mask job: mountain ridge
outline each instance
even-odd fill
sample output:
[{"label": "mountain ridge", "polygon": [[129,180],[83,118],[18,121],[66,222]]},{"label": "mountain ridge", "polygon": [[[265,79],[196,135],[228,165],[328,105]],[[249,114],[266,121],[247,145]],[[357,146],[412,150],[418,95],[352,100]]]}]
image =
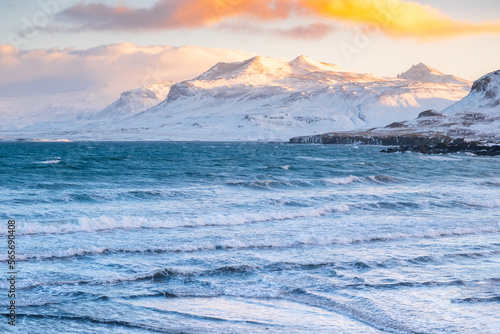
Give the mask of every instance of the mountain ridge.
[{"label": "mountain ridge", "polygon": [[[164,87],[163,93],[168,92],[165,99],[146,88],[124,92],[114,103],[88,118],[82,117],[79,123],[57,123],[45,122],[26,128],[23,132],[44,136],[59,136],[88,139],[93,137],[102,139],[119,140],[253,140],[285,141],[294,135],[375,127],[416,117],[422,110],[447,108],[465,96],[470,86],[446,82],[428,82],[376,76],[372,74],[349,72],[336,65],[316,61],[303,55],[289,61],[281,59],[256,56],[240,62],[228,63],[219,62],[195,78]],[[433,72],[434,76],[446,76]]]}]

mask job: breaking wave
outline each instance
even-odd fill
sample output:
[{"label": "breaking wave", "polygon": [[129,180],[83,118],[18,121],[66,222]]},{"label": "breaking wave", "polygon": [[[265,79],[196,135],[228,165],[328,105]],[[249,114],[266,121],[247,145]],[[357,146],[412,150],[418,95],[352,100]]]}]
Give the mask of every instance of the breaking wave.
[{"label": "breaking wave", "polygon": [[347,204],[332,204],[317,208],[307,208],[296,210],[291,210],[284,212],[267,212],[245,213],[226,215],[215,215],[165,220],[140,217],[123,217],[119,218],[109,217],[101,217],[95,218],[85,217],[79,218],[76,223],[51,224],[43,223],[38,223],[22,224],[18,232],[20,234],[60,234],[80,232],[92,232],[117,229],[162,228],[194,227],[209,226],[217,226],[240,225],[251,223],[296,219],[296,218],[319,217],[335,212],[348,212],[350,209]]},{"label": "breaking wave", "polygon": [[[286,248],[291,248],[303,246],[312,246],[343,245],[378,242],[386,242],[403,239],[428,239],[467,235],[475,235],[496,233],[500,233],[500,225],[477,228],[464,228],[437,230],[430,230],[417,233],[390,233],[383,235],[379,235],[363,237],[343,237],[311,235],[304,234],[290,239],[280,238],[267,238],[251,241],[243,239],[229,239],[218,241],[210,241],[187,243],[163,247],[115,248],[95,247],[76,249],[70,249],[53,252],[49,252],[33,255],[18,255],[17,260],[48,260],[70,258],[82,256],[90,256],[111,253],[150,253],[154,254],[169,253],[192,252],[227,250],[233,249]],[[407,261],[411,263],[418,263],[433,262],[437,260],[429,256],[421,256]],[[358,268],[363,268],[372,267],[367,263],[357,262],[351,265]],[[481,253],[469,255],[472,256],[489,256],[497,254]],[[451,254],[446,257],[452,257],[469,256],[468,254]],[[0,262],[5,262],[8,258],[4,254],[0,258]]]},{"label": "breaking wave", "polygon": [[41,161],[39,162],[34,162],[37,164],[58,164],[62,162],[61,158],[59,157],[55,157],[53,158],[52,159],[52,160]]},{"label": "breaking wave", "polygon": [[309,187],[317,185],[321,186],[342,185],[347,185],[357,183],[368,183],[385,184],[402,182],[403,180],[392,176],[384,175],[377,175],[361,177],[360,176],[348,175],[350,176],[332,178],[316,179],[285,180],[275,180],[271,179],[250,181],[231,181],[226,183],[227,185],[234,186],[239,186],[251,188],[258,188],[269,189],[285,187]]}]

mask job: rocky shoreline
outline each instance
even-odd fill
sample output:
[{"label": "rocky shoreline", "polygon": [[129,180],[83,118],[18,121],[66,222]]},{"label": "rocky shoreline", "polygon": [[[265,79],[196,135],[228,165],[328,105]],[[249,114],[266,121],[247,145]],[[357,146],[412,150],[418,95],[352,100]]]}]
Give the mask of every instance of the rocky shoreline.
[{"label": "rocky shoreline", "polygon": [[471,153],[480,156],[496,156],[500,155],[500,145],[487,146],[477,142],[468,142],[463,139],[457,139],[447,143],[439,143],[435,145],[400,146],[396,148],[389,148],[380,152],[385,153],[414,152],[425,154],[438,154],[461,153]]},{"label": "rocky shoreline", "polygon": [[454,139],[446,135],[436,134],[431,136],[427,135],[411,133],[391,134],[379,134],[368,131],[362,132],[331,133],[307,136],[295,137],[290,139],[288,143],[297,144],[359,144],[378,145],[391,146],[402,145],[400,146],[436,145],[440,143],[449,143]]},{"label": "rocky shoreline", "polygon": [[495,156],[500,155],[500,145],[486,145],[478,141],[468,141],[463,138],[454,138],[441,134],[402,133],[397,135],[393,134],[376,134],[367,130],[366,132],[356,132],[332,133],[317,135],[290,138],[289,143],[294,144],[360,144],[390,146],[398,146],[382,150],[381,153],[416,152],[426,154],[469,153],[480,156]]}]

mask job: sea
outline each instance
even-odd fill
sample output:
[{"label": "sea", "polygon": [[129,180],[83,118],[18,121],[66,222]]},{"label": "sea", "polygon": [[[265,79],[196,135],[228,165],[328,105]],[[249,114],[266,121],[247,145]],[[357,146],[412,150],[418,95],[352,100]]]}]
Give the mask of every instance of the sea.
[{"label": "sea", "polygon": [[[382,154],[379,146],[333,145],[296,145],[279,143],[138,142],[6,142],[0,143],[0,300],[0,333],[287,333],[500,333],[500,157],[479,157],[467,154],[427,155],[412,153]],[[9,268],[9,235],[15,238],[14,268]],[[11,302],[15,302],[15,326],[10,324]],[[14,227],[8,228],[8,220],[15,220]],[[7,294],[13,288],[16,296]],[[9,280],[14,272],[15,282]]]}]

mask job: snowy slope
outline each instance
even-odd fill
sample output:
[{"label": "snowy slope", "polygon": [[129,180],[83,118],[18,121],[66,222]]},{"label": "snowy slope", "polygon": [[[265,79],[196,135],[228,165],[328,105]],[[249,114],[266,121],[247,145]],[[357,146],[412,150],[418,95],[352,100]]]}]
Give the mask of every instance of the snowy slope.
[{"label": "snowy slope", "polygon": [[484,76],[477,80],[473,85],[470,93],[465,98],[443,111],[444,113],[452,115],[462,114],[470,112],[480,112],[492,115],[500,112],[500,69]]},{"label": "snowy slope", "polygon": [[[172,85],[165,100],[148,110],[140,111],[157,103],[161,97],[143,89],[124,93],[119,100],[84,122],[75,123],[34,125],[23,132],[24,136],[51,137],[92,140],[284,140],[297,135],[382,126],[389,123],[414,118],[424,109],[444,109],[464,97],[470,88],[462,80],[458,83],[435,71],[431,73],[436,82],[379,77],[371,74],[352,73],[332,64],[320,63],[302,55],[291,61],[257,56],[242,62],[232,63],[219,63],[198,77]],[[443,76],[442,82],[436,78]]]},{"label": "snowy slope", "polygon": [[[77,122],[79,118],[88,118],[94,113],[98,112],[111,103],[120,95],[120,90],[111,84],[104,83],[85,90],[66,93],[55,94],[46,96],[29,96],[10,98],[0,98],[0,130],[16,130],[44,122],[51,123],[55,122],[60,123],[70,123]],[[19,131],[20,134],[25,131]]]},{"label": "snowy slope", "polygon": [[127,91],[122,93],[119,99],[109,106],[97,113],[89,114],[87,118],[93,120],[110,120],[121,119],[128,116],[131,116],[156,106],[166,98],[170,90],[170,88],[174,83],[170,81],[166,81]]}]

